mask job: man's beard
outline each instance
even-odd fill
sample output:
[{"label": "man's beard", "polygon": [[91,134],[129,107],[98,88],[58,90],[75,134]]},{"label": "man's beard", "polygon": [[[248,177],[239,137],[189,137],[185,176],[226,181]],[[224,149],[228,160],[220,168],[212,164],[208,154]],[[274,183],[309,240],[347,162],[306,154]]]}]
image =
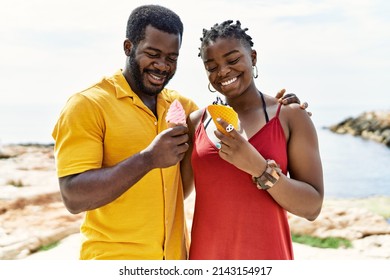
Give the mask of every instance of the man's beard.
[{"label": "man's beard", "polygon": [[129,62],[130,70],[133,76],[133,80],[135,83],[138,90],[145,94],[150,96],[154,96],[160,93],[165,86],[166,86],[173,76],[173,74],[170,76],[167,75],[167,72],[163,72],[156,70],[152,71],[152,70],[147,71],[150,73],[154,73],[162,75],[166,75],[167,77],[164,83],[161,85],[157,87],[148,87],[144,85],[143,81],[143,77],[141,72],[141,68],[139,64],[135,58],[135,54],[131,51],[129,58]]}]

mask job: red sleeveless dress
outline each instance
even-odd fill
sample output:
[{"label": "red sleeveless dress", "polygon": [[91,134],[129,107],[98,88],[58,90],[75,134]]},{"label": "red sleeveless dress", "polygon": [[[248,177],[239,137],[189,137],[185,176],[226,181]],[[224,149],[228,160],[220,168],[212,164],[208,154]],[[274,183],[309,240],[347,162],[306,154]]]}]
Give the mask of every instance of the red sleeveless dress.
[{"label": "red sleeveless dress", "polygon": [[[194,215],[191,233],[190,259],[232,260],[237,259],[280,260],[293,259],[292,241],[286,211],[274,201],[267,191],[257,189],[252,180],[251,176],[220,158],[218,151],[207,135],[202,121],[196,130],[194,138],[194,146],[192,157],[196,194]],[[275,116],[248,141],[267,159],[273,159],[279,164],[285,175],[287,171],[287,146],[285,136],[279,119],[280,105]]]}]

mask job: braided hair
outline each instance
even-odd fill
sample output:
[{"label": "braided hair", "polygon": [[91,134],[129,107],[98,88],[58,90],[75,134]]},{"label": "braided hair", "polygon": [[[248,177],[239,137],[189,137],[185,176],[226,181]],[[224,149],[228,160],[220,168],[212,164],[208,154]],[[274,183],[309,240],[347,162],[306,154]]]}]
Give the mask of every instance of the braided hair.
[{"label": "braided hair", "polygon": [[251,49],[253,45],[252,37],[245,33],[249,28],[242,28],[240,21],[237,20],[234,25],[232,20],[227,20],[219,24],[216,24],[209,29],[211,30],[203,29],[203,37],[199,39],[201,40],[201,45],[199,49],[199,53],[198,56],[201,57],[202,53],[202,49],[210,45],[211,42],[215,42],[219,38],[234,38],[240,40],[243,45],[249,49]]}]

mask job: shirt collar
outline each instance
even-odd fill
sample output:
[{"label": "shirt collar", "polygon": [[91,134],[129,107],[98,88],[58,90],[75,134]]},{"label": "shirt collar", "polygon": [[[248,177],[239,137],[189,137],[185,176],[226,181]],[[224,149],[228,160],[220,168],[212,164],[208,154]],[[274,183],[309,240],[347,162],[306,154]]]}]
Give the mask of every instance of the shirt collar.
[{"label": "shirt collar", "polygon": [[[129,97],[132,99],[134,104],[140,107],[146,107],[142,101],[134,91],[132,90],[124,76],[122,72],[122,68],[113,75],[112,79],[116,89],[116,98],[119,99]],[[172,101],[168,98],[168,100],[165,91],[163,88],[162,92],[157,95],[157,109],[159,113],[163,113],[169,106]]]},{"label": "shirt collar", "polygon": [[122,72],[122,69],[120,69],[113,75],[112,80],[115,86],[116,90],[116,98],[118,99],[126,97],[131,97],[133,100],[136,95],[132,90],[129,85]]}]

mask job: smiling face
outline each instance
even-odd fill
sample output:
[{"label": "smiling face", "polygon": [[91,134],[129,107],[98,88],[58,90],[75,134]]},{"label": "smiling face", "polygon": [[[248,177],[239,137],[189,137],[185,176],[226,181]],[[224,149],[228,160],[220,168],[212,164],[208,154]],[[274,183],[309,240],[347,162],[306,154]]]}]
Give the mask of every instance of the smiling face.
[{"label": "smiling face", "polygon": [[181,39],[179,35],[166,33],[159,30],[149,25],[145,30],[145,36],[143,40],[141,40],[137,46],[133,45],[129,40],[125,40],[125,52],[128,57],[124,74],[132,89],[135,92],[139,95],[144,95],[153,96],[159,93],[165,87],[176,72],[177,60],[179,55],[180,43]]},{"label": "smiling face", "polygon": [[202,48],[201,53],[205,68],[207,72],[208,78],[213,87],[228,98],[233,98],[240,95],[247,90],[250,85],[254,83],[252,75],[252,66],[256,64],[256,52],[243,45],[240,40],[233,38],[224,38],[220,37]]}]

